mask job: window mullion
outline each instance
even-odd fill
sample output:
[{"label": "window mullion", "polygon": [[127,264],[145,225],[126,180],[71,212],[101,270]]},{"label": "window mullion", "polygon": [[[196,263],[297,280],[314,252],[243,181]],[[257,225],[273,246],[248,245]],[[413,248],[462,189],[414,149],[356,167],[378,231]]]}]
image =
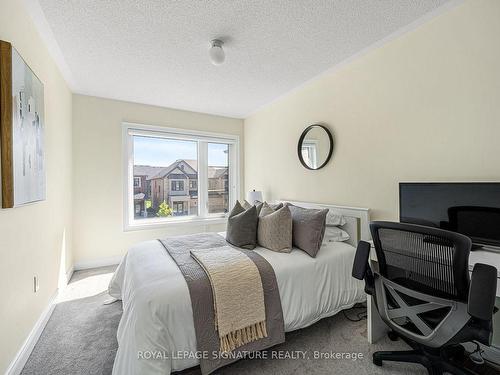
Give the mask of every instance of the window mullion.
[{"label": "window mullion", "polygon": [[126,141],[127,147],[126,154],[127,160],[126,165],[127,165],[126,193],[127,191],[126,199],[127,203],[126,218],[127,224],[133,221],[135,209],[134,204],[134,191],[133,182],[128,176],[133,176],[134,152],[133,136],[127,132],[126,135],[127,143]]},{"label": "window mullion", "polygon": [[198,144],[198,186],[199,208],[199,215],[202,217],[208,217],[208,152],[207,142],[199,141]]},{"label": "window mullion", "polygon": [[239,195],[239,188],[238,183],[239,179],[238,170],[239,170],[238,166],[237,147],[233,144],[229,144],[229,151],[228,160],[229,168],[228,166],[229,174],[229,210],[234,206]]}]

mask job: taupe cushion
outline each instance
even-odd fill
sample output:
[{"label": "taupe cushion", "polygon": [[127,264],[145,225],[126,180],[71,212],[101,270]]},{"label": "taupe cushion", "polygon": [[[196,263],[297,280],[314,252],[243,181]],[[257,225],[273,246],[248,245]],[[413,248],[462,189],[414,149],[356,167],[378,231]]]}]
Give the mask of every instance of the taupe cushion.
[{"label": "taupe cushion", "polygon": [[259,245],[268,249],[279,252],[290,252],[292,248],[292,217],[288,207],[282,207],[276,210],[272,209],[265,201],[259,215],[257,236]]},{"label": "taupe cushion", "polygon": [[238,203],[240,203],[243,208],[246,210],[252,207],[252,205],[246,200],[244,200],[243,203],[241,203],[238,201]]},{"label": "taupe cushion", "polygon": [[[256,202],[257,212],[260,218],[262,208],[266,207],[266,214],[270,213],[279,209],[283,207],[283,203],[273,204],[272,204],[265,202]],[[269,207],[272,210],[270,211],[269,212]]]},{"label": "taupe cushion", "polygon": [[249,249],[255,249],[257,242],[257,229],[258,217],[256,207],[252,205],[249,209],[245,210],[241,204],[237,202],[228,217],[226,233],[226,241],[238,247]]},{"label": "taupe cushion", "polygon": [[277,210],[283,207],[283,203],[279,202],[281,203],[274,204],[268,203],[268,206],[272,208],[273,210]]},{"label": "taupe cushion", "polygon": [[320,249],[325,231],[325,225],[326,217],[329,211],[328,209],[308,209],[300,207],[287,203],[286,205],[290,210],[292,216],[293,226],[293,245],[298,248],[303,250],[312,257],[316,257],[316,256]]},{"label": "taupe cushion", "polygon": [[260,214],[260,212],[263,206],[263,203],[261,202],[257,202],[256,200],[255,204],[257,212],[258,217]]}]

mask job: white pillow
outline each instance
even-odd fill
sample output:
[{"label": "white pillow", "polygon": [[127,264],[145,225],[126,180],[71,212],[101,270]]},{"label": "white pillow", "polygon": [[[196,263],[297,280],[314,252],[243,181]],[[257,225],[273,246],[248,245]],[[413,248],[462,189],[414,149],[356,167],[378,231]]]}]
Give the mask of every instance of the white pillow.
[{"label": "white pillow", "polygon": [[334,226],[332,227],[327,226],[325,229],[325,235],[324,233],[323,243],[334,242],[342,242],[346,241],[350,239],[350,235],[345,231],[339,228]]},{"label": "white pillow", "polygon": [[343,215],[337,212],[335,212],[331,210],[330,209],[326,217],[326,225],[329,226],[341,226],[347,223]]}]

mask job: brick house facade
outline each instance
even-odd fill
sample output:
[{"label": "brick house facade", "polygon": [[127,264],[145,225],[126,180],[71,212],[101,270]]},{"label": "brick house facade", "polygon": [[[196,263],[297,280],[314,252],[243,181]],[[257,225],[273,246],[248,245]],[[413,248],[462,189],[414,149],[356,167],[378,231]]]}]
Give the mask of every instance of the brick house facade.
[{"label": "brick house facade", "polygon": [[[174,216],[193,215],[198,214],[198,177],[196,160],[187,160],[179,159],[167,167],[155,167],[139,165],[134,167],[134,212],[136,218],[154,217],[161,203],[165,201],[172,210]],[[229,196],[228,167],[208,167],[208,181],[209,213],[227,212]],[[150,207],[146,207],[146,201]]]}]

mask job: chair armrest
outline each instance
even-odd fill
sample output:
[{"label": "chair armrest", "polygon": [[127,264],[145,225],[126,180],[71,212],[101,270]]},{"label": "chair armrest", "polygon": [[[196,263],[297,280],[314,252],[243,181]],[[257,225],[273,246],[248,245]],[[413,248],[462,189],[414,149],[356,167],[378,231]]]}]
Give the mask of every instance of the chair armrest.
[{"label": "chair armrest", "polygon": [[495,304],[497,284],[497,270],[494,266],[478,263],[473,267],[468,299],[468,313],[473,317],[481,320],[488,321],[492,319]]},{"label": "chair armrest", "polygon": [[368,242],[364,241],[360,241],[358,244],[353,265],[352,274],[353,277],[359,280],[365,280],[365,292],[371,295],[373,294],[374,286],[373,275],[370,268],[368,263],[369,259],[371,246]]},{"label": "chair armrest", "polygon": [[365,241],[360,241],[358,244],[353,265],[352,274],[353,277],[359,280],[363,280],[366,274],[366,272],[369,267],[368,261],[371,247],[369,243]]}]

